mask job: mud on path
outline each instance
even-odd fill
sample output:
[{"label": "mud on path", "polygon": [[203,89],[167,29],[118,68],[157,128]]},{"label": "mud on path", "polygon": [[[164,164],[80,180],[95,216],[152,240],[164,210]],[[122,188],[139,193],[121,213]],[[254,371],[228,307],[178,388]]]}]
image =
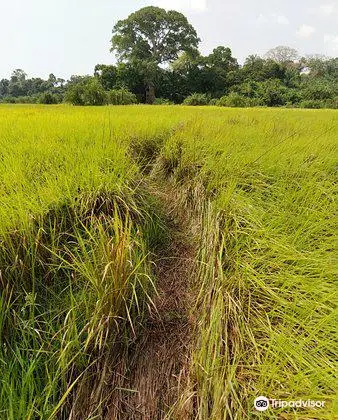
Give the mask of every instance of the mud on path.
[{"label": "mud on path", "polygon": [[182,405],[178,403],[187,387],[190,349],[192,341],[193,322],[189,314],[194,299],[191,292],[190,284],[195,262],[195,250],[189,225],[189,221],[184,212],[175,205],[175,192],[166,187],[164,191],[157,188],[154,193],[159,199],[164,209],[170,233],[170,240],[167,246],[160,250],[155,259],[158,296],[154,300],[156,310],[151,310],[144,328],[135,344],[129,347],[128,354],[121,358],[112,370],[114,387],[105,420],[160,420],[167,419],[172,414],[172,418],[186,419],[191,418],[192,402],[187,402]]}]

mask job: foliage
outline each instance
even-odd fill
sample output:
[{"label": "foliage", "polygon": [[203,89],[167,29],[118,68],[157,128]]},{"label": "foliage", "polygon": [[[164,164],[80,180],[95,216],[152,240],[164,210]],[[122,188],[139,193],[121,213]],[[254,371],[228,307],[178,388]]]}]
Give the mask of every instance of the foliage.
[{"label": "foliage", "polygon": [[147,89],[147,96],[146,101],[150,103],[154,102],[155,96],[153,91],[155,75],[159,64],[168,63],[178,58],[180,52],[188,52],[192,53],[196,51],[199,41],[196,31],[183,14],[172,10],[167,11],[158,7],[151,6],[143,8],[132,14],[125,20],[121,20],[114,26],[111,51],[115,51],[120,61],[143,64],[143,76],[145,85]]},{"label": "foliage", "polygon": [[287,104],[287,95],[288,91],[286,87],[283,85],[279,79],[269,79],[269,80],[259,83],[257,89],[257,94],[259,98],[261,98],[264,105],[269,106],[281,106]]},{"label": "foliage", "polygon": [[56,104],[61,102],[59,97],[57,95],[50,92],[45,92],[41,94],[39,98],[39,103],[42,104]]},{"label": "foliage", "polygon": [[57,78],[51,73],[46,81],[40,78],[27,78],[27,74],[21,69],[15,69],[13,72],[9,80],[5,79],[0,80],[0,101],[17,103],[21,100],[27,103],[35,103],[41,95],[48,92],[53,95],[57,95],[58,99],[63,96],[64,90],[64,85],[65,81],[63,79]]},{"label": "foliage", "polygon": [[320,109],[325,107],[323,101],[314,99],[309,99],[311,100],[304,100],[299,103],[299,107],[301,108],[316,109]]},{"label": "foliage", "polygon": [[199,106],[208,105],[208,104],[210,100],[206,94],[200,93],[195,93],[185,98],[185,99],[183,103],[185,105],[195,106]]},{"label": "foliage", "polygon": [[100,83],[96,78],[93,78],[85,84],[83,94],[83,101],[84,105],[104,105],[107,101],[107,94],[106,92]]},{"label": "foliage", "polygon": [[82,80],[78,83],[73,83],[68,89],[66,93],[65,100],[75,105],[104,105],[107,101],[107,94],[100,83],[96,78],[90,78],[88,79]]},{"label": "foliage", "polygon": [[100,83],[105,90],[107,90],[114,89],[117,83],[117,79],[118,77],[117,73],[118,71],[116,67],[112,65],[109,65],[99,64],[95,66],[94,72],[94,76],[97,77]]},{"label": "foliage", "polygon": [[220,106],[231,107],[246,107],[248,104],[248,99],[241,95],[235,92],[231,92],[228,96],[224,96],[217,101],[216,105]]},{"label": "foliage", "polygon": [[129,90],[125,89],[112,89],[107,92],[107,102],[108,104],[117,105],[128,105],[135,104],[137,103],[137,99],[135,94],[131,93]]},{"label": "foliage", "polygon": [[158,64],[163,63],[170,62],[176,59],[181,51],[192,52],[196,50],[199,41],[195,29],[188,22],[187,18],[182,14],[172,10],[168,11],[158,7],[149,6],[131,14],[127,19],[119,21],[113,29],[112,50],[116,52],[120,60],[125,61],[141,60],[148,61],[152,61]]},{"label": "foliage", "polygon": [[173,105],[174,103],[168,99],[164,98],[156,98],[154,102],[154,105]]}]

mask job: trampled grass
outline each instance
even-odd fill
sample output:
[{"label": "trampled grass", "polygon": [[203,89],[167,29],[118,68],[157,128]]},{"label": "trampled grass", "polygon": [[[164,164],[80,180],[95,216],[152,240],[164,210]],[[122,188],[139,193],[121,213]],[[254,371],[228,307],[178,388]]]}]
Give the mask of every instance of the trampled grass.
[{"label": "trampled grass", "polygon": [[[126,107],[78,108],[65,106],[0,106],[0,202],[1,366],[0,419],[70,418],[107,353],[128,344],[136,334],[155,293],[156,281],[152,267],[152,253],[165,234],[160,212],[147,187],[148,178],[161,177],[175,186],[182,207],[193,209],[199,232],[198,270],[193,286],[198,300],[191,312],[196,320],[196,341],[190,363],[191,389],[186,390],[186,398],[196,398],[195,411],[187,418],[203,420],[240,419],[256,416],[252,401],[259,395],[285,400],[325,400],[325,409],[268,409],[264,418],[332,418],[334,409],[336,355],[335,328],[335,228],[334,223],[338,125],[337,112],[282,109],[236,109],[138,106]],[[99,396],[91,418],[98,416],[105,401]]]}]

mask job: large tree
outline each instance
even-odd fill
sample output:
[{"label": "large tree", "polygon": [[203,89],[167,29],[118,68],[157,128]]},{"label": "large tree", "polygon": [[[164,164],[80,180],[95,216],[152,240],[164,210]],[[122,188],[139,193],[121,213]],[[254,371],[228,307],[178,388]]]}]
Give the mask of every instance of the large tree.
[{"label": "large tree", "polygon": [[283,64],[287,63],[291,63],[295,61],[299,58],[299,54],[297,50],[293,48],[286,46],[278,46],[266,52],[266,58]]},{"label": "large tree", "polygon": [[155,88],[154,83],[159,65],[164,65],[177,59],[182,52],[193,53],[197,50],[199,39],[195,30],[184,15],[176,11],[171,10],[167,11],[161,8],[150,6],[131,14],[127,19],[117,22],[113,30],[112,45],[111,50],[116,52],[119,61],[130,62],[142,62],[142,66],[144,70],[144,79],[146,90],[146,101],[153,104],[155,97]]}]

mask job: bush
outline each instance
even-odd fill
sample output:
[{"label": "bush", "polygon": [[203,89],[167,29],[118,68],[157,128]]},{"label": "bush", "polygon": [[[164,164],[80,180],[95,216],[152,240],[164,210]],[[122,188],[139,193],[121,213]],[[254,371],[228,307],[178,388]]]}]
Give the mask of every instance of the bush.
[{"label": "bush", "polygon": [[107,103],[113,105],[128,105],[135,104],[138,102],[136,97],[133,93],[126,89],[112,89],[114,90],[109,90],[107,93]]},{"label": "bush", "polygon": [[91,79],[79,82],[70,86],[66,93],[65,100],[75,105],[90,105],[94,106],[103,105],[107,103],[107,94],[100,83],[96,78],[91,78]]},{"label": "bush", "polygon": [[175,103],[166,98],[156,98],[154,104],[155,105],[172,105]]},{"label": "bush", "polygon": [[20,96],[16,97],[12,96],[4,96],[1,102],[5,103],[16,104],[34,104],[38,102],[38,99],[36,95],[33,95],[29,96]]},{"label": "bush", "polygon": [[218,102],[218,99],[214,98],[210,100],[209,103],[210,106],[216,106]]},{"label": "bush", "polygon": [[301,108],[316,109],[320,109],[325,107],[325,103],[323,101],[317,100],[304,100],[299,103],[299,107]]},{"label": "bush", "polygon": [[83,96],[84,90],[84,84],[80,83],[78,84],[74,84],[69,87],[66,92],[65,97],[65,101],[70,103],[74,105],[84,105],[84,100]]},{"label": "bush", "polygon": [[334,109],[338,109],[338,96],[333,99],[330,99],[325,101],[325,107],[328,108]]},{"label": "bush", "polygon": [[84,104],[87,105],[99,106],[107,103],[107,94],[106,92],[99,81],[95,78],[94,78],[87,82],[84,88],[83,94]]},{"label": "bush", "polygon": [[229,95],[221,97],[217,102],[218,107],[219,106],[230,107],[244,107],[248,106],[248,99],[241,95],[237,93],[233,92],[232,91]]},{"label": "bush", "polygon": [[56,95],[50,92],[43,92],[39,97],[38,102],[41,104],[56,104],[60,102],[59,97]]},{"label": "bush", "polygon": [[332,99],[335,95],[336,88],[328,83],[325,83],[317,81],[310,81],[302,90],[302,95],[305,101],[311,101],[313,100],[320,101]]},{"label": "bush", "polygon": [[246,106],[249,107],[255,107],[264,106],[264,103],[262,99],[260,98],[246,98]]},{"label": "bush", "polygon": [[201,106],[208,105],[209,101],[208,95],[199,93],[195,93],[191,95],[187,97],[186,97],[183,103],[184,105],[195,106]]},{"label": "bush", "polygon": [[257,97],[261,98],[262,102],[269,107],[281,106],[285,105],[288,101],[287,92],[288,94],[288,89],[283,85],[279,79],[270,79],[265,81],[258,84],[257,93]]}]

